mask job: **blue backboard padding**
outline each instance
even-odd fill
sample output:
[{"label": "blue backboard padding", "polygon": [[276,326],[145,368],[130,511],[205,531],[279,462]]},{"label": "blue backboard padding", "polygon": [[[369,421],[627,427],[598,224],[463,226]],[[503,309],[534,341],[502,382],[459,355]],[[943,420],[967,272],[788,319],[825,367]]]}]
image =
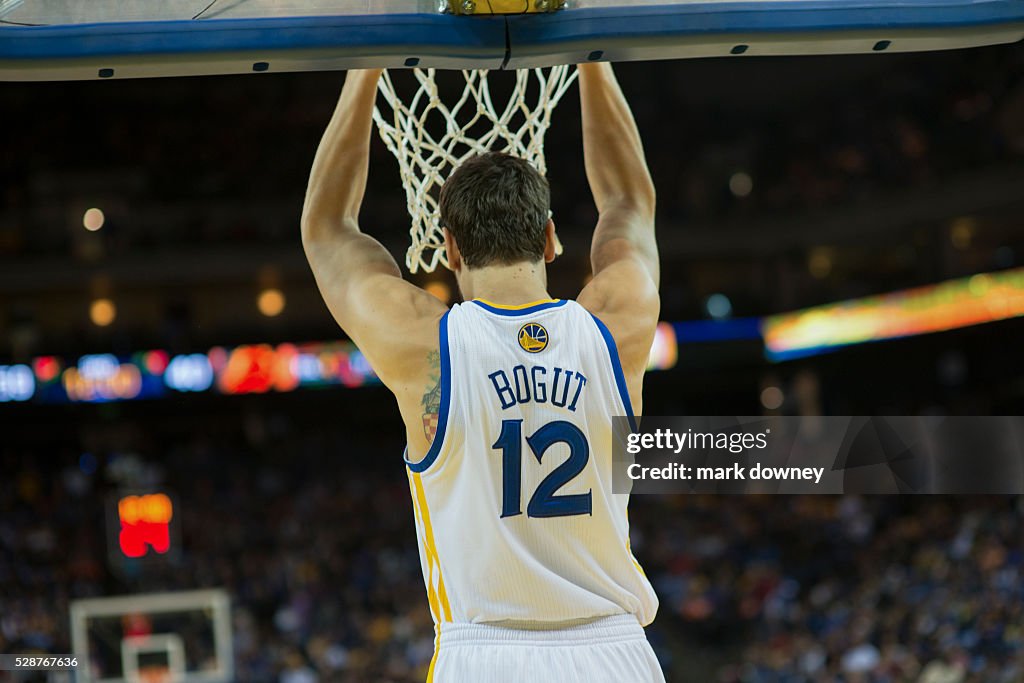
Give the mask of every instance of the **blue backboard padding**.
[{"label": "blue backboard padding", "polygon": [[500,56],[505,53],[505,23],[503,18],[474,18],[470,26],[463,18],[446,15],[410,14],[404,15],[301,17],[84,24],[40,27],[0,26],[0,59],[61,59],[97,56],[298,50],[322,48],[339,48],[372,54],[375,49],[386,48],[395,49],[406,48],[411,56],[426,54]]},{"label": "blue backboard padding", "polygon": [[519,49],[533,54],[579,43],[599,45],[602,41],[629,41],[640,45],[643,40],[714,33],[813,32],[865,29],[934,29],[1024,23],[1024,0],[909,0],[850,3],[836,0],[781,1],[777,2],[695,3],[623,7],[583,7],[547,15],[521,15],[505,17],[463,17],[429,14],[259,18],[88,24],[40,27],[0,26],[0,59],[62,59],[86,57],[183,53],[278,51],[330,48],[373,54],[375,50],[406,51],[412,56],[503,56],[507,42],[513,59]]},{"label": "blue backboard padding", "polygon": [[637,41],[645,37],[653,38],[718,33],[740,34],[755,33],[817,32],[868,29],[934,29],[1024,23],[1024,0],[991,0],[984,2],[965,0],[911,0],[865,3],[820,0],[803,2],[770,2],[706,3],[652,6],[587,8],[555,14],[540,23],[527,16],[509,16],[510,40],[513,47],[535,47],[579,41],[598,42],[603,39]]}]

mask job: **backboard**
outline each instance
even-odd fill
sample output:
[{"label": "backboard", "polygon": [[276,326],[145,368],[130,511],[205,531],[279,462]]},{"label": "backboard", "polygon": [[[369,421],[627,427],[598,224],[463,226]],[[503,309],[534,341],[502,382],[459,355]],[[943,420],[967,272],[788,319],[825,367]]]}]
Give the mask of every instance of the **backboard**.
[{"label": "backboard", "polygon": [[73,652],[82,664],[76,674],[78,683],[230,683],[234,676],[230,606],[227,594],[220,590],[199,590],[171,593],[143,594],[73,601],[70,612]]},{"label": "backboard", "polygon": [[[561,10],[542,13],[487,15],[485,9],[492,0],[458,0],[460,7],[473,11],[471,17],[441,10],[449,0],[0,0],[0,80],[55,80],[323,70],[369,67],[414,67],[507,69],[602,60],[618,61],[696,57],[915,51],[1014,42],[1024,37],[1024,2],[1019,0],[837,0],[567,0]],[[521,0],[526,9],[539,0]]]}]

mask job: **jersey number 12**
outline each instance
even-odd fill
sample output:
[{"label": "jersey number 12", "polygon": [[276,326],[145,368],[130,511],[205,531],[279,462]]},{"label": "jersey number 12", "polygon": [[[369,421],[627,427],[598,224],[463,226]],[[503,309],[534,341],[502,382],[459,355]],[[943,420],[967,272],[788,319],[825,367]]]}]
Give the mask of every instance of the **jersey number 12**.
[{"label": "jersey number 12", "polygon": [[[541,463],[544,453],[553,445],[564,442],[569,448],[569,457],[540,482],[527,505],[527,516],[532,517],[553,517],[592,514],[592,493],[555,495],[557,491],[582,472],[589,460],[589,446],[585,434],[575,425],[566,421],[554,421],[545,425],[526,438],[526,442],[537,461]],[[503,483],[501,518],[522,514],[521,498],[522,480],[522,419],[503,420],[500,434],[492,448],[502,450],[502,473]]]}]

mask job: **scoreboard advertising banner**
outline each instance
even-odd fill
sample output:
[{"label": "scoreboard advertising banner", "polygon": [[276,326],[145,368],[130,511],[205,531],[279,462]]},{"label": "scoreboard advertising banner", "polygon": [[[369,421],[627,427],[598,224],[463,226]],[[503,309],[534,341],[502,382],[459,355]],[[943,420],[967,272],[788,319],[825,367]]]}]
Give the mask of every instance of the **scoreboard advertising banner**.
[{"label": "scoreboard advertising banner", "polygon": [[213,392],[225,395],[292,391],[299,388],[338,385],[353,388],[379,382],[362,353],[350,342],[291,344],[250,344],[232,348],[216,347],[205,353],[171,355],[161,350],[144,351],[124,356],[107,353],[86,355],[70,362],[56,356],[41,356],[26,364],[0,365],[0,402],[77,403],[94,403],[154,398],[183,393]]}]

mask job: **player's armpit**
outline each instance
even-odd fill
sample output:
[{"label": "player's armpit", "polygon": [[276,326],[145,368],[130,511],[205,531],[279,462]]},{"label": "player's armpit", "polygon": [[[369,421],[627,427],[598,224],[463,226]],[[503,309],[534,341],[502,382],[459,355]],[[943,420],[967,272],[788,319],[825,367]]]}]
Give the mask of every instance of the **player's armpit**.
[{"label": "player's armpit", "polygon": [[577,302],[601,320],[609,329],[616,343],[623,368],[627,375],[640,376],[646,367],[660,311],[660,300],[657,287],[647,267],[640,258],[624,257],[613,261],[601,270],[581,292]]},{"label": "player's armpit", "polygon": [[621,261],[637,261],[647,270],[647,274],[657,287],[660,277],[660,265],[655,235],[653,214],[633,208],[627,203],[602,213],[596,228],[591,249],[591,265],[595,277],[608,267]]},{"label": "player's armpit", "polygon": [[343,237],[336,234],[329,239],[304,241],[304,246],[321,293],[334,318],[365,355],[375,371],[389,387],[405,382],[424,373],[423,349],[437,348],[437,322],[448,308],[437,298],[403,279],[397,264],[384,247],[372,237],[356,232]]}]

